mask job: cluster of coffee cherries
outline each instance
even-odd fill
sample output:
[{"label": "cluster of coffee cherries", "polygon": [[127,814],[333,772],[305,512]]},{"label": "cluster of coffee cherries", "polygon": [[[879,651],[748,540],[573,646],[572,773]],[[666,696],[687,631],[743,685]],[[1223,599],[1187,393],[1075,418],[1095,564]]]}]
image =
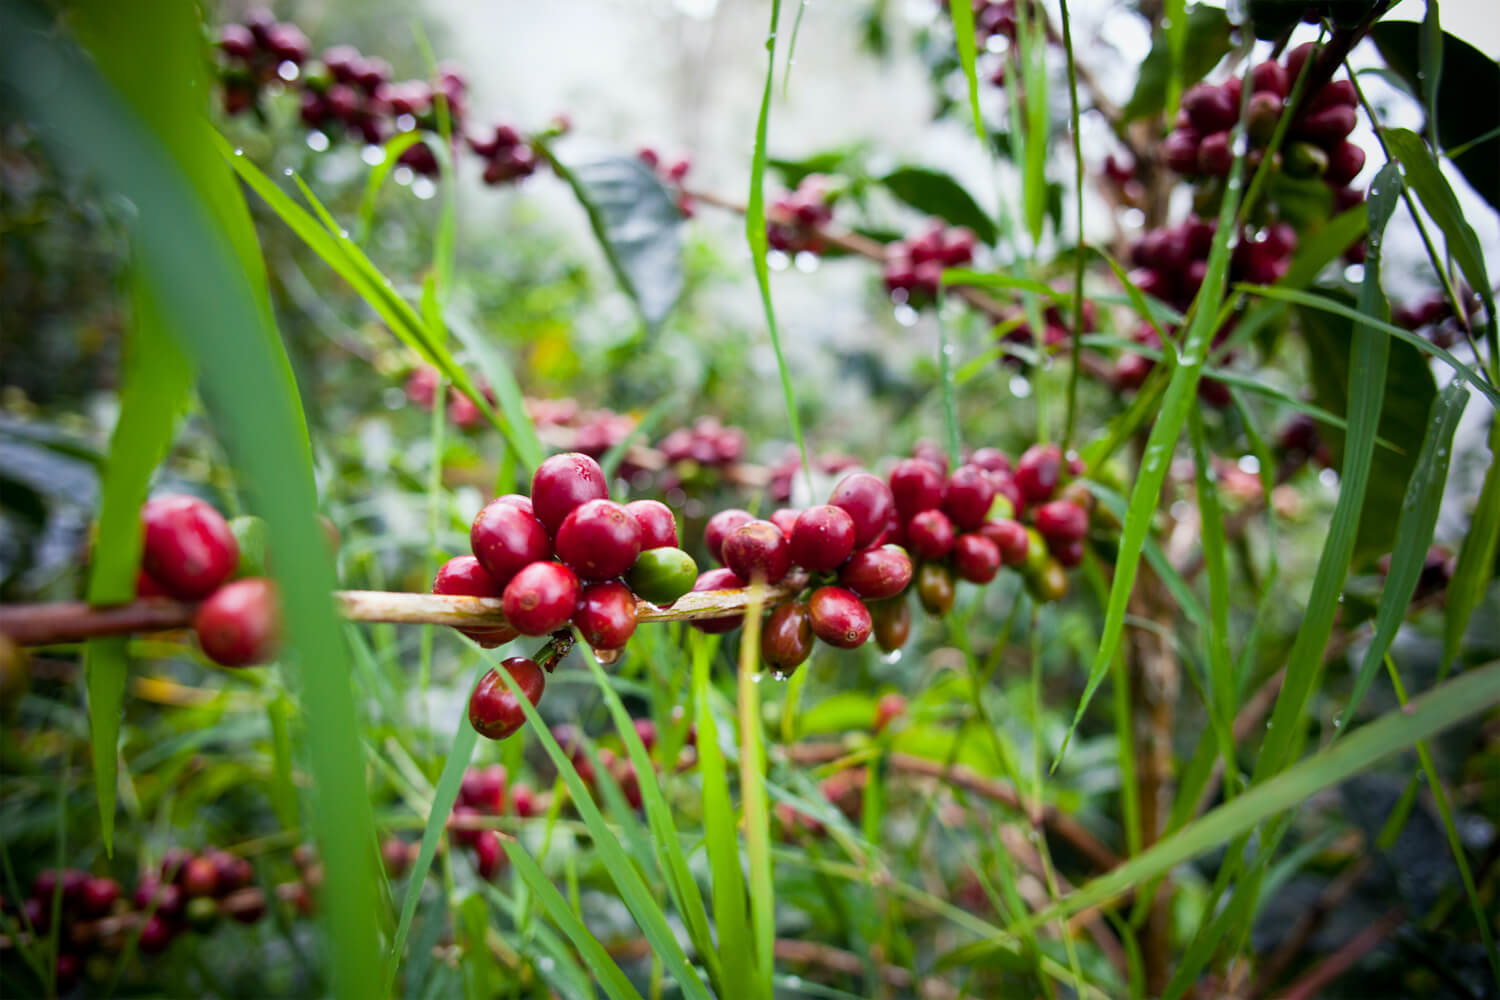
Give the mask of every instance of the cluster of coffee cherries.
[{"label": "cluster of coffee cherries", "polygon": [[[792,495],[794,481],[801,471],[802,465],[799,450],[794,446],[788,446],[783,452],[781,459],[768,468],[766,492],[768,497],[775,503],[786,503]],[[857,467],[860,463],[856,457],[838,451],[826,451],[812,456],[811,463],[813,468],[823,475],[832,476]]]},{"label": "cluster of coffee cherries", "polygon": [[[1013,344],[1032,350],[1039,350],[1049,353],[1059,350],[1071,343],[1073,311],[1068,305],[1050,301],[1042,312],[1043,332],[1039,343],[1023,311],[1006,324],[1010,328],[1000,338],[1002,344]],[[1085,299],[1082,309],[1082,329],[1078,331],[1080,335],[1097,329],[1098,315],[1097,306],[1091,301]],[[1003,365],[1024,367],[1024,360],[1019,353],[1008,350],[999,357]]]},{"label": "cluster of coffee cherries", "polygon": [[[433,593],[501,599],[506,622],[501,625],[463,630],[478,643],[494,647],[519,635],[546,636],[571,624],[601,656],[622,649],[636,628],[638,599],[667,605],[689,590],[697,576],[696,563],[678,546],[678,528],[670,508],[656,500],[638,500],[622,505],[608,499],[608,485],[596,459],[578,452],[549,457],[535,471],[529,497],[511,493],[492,500],[477,514],[470,531],[471,554],[450,559],[437,571]],[[519,703],[496,669],[479,682],[470,700],[470,720],[480,733],[499,740],[516,731],[525,720]],[[501,665],[534,705],[546,685],[544,669],[527,657],[510,657]]]},{"label": "cluster of coffee cherries", "polygon": [[[1463,335],[1464,327],[1451,301],[1442,294],[1435,294],[1421,301],[1398,307],[1392,312],[1392,321],[1407,330],[1419,332],[1436,346],[1447,349],[1458,343]],[[1482,313],[1483,303],[1476,293],[1460,288],[1459,296],[1470,324]]]},{"label": "cluster of coffee cherries", "polygon": [[[501,846],[499,833],[480,824],[484,818],[506,815],[507,810],[524,819],[536,813],[536,799],[529,786],[519,783],[509,785],[504,765],[494,764],[486,767],[471,767],[463,775],[456,804],[449,815],[448,830],[451,843],[471,849],[476,872],[483,880],[490,881],[504,868],[508,860]],[[388,876],[398,877],[405,873],[415,858],[419,845],[393,837],[382,842],[381,853]]]},{"label": "cluster of coffee cherries", "polygon": [[735,465],[744,459],[746,447],[746,435],[742,428],[724,425],[717,417],[703,416],[696,419],[691,426],[673,430],[659,441],[656,447],[671,464],[691,462],[701,467],[720,468]]},{"label": "cluster of coffee cherries", "polygon": [[264,566],[240,539],[258,535],[263,545],[263,525],[253,518],[237,519],[233,526],[210,503],[187,494],[166,494],[150,498],[141,511],[144,539],[137,589],[137,597],[165,597],[199,603],[192,622],[201,649],[208,658],[224,666],[241,667],[264,662],[274,657],[279,635],[279,609],[274,587],[263,575]]},{"label": "cluster of coffee cherries", "polygon": [[481,158],[484,164],[482,179],[485,184],[492,186],[516,182],[532,175],[541,163],[536,152],[517,129],[510,124],[502,123],[494,126],[488,136],[478,137],[471,135],[466,140],[471,151]]},{"label": "cluster of coffee cherries", "polygon": [[0,919],[14,933],[43,939],[49,935],[55,908],[59,929],[59,945],[55,968],[59,992],[68,992],[79,982],[88,961],[121,954],[134,933],[139,954],[160,955],[183,931],[210,934],[224,916],[246,925],[259,921],[266,913],[265,896],[255,885],[255,870],[245,858],[217,849],[198,854],[175,848],[167,853],[159,870],[142,873],[133,892],[126,893],[115,879],[72,868],[43,870],[34,878],[29,895],[17,907],[0,907]]},{"label": "cluster of coffee cherries", "polygon": [[[632,809],[641,810],[643,803],[639,776],[633,763],[627,754],[605,747],[598,748],[592,760],[585,750],[581,731],[568,723],[551,727],[551,734],[563,752],[568,755],[572,766],[594,797],[598,797],[599,768],[605,770],[619,788],[626,802]],[[657,727],[651,719],[638,717],[632,720],[632,725],[646,752],[651,757],[653,770],[659,770],[661,764],[655,759],[659,741]],[[676,765],[679,770],[691,767],[696,758],[696,727],[689,726]]]},{"label": "cluster of coffee cherries", "polygon": [[1333,463],[1332,453],[1327,443],[1322,440],[1317,421],[1308,414],[1299,413],[1292,416],[1277,432],[1276,443],[1280,458],[1278,479],[1287,479],[1299,469],[1310,462],[1322,468],[1330,467]]},{"label": "cluster of coffee cherries", "polygon": [[695,204],[691,196],[683,190],[683,183],[691,168],[691,160],[684,156],[676,158],[669,163],[652,147],[644,147],[637,151],[638,158],[655,173],[660,181],[671,191],[675,192],[677,208],[685,218],[692,218],[695,213]]},{"label": "cluster of coffee cherries", "polygon": [[[441,373],[434,366],[422,365],[412,370],[407,378],[404,391],[409,402],[430,411],[435,405],[437,388],[441,380]],[[450,385],[445,399],[445,416],[455,426],[464,430],[472,429],[480,425],[484,416],[473,400],[455,387]],[[475,385],[492,406],[497,401],[492,388],[481,376]]]},{"label": "cluster of coffee cherries", "polygon": [[821,253],[824,247],[820,229],[831,222],[833,213],[833,201],[836,195],[825,175],[811,174],[802,179],[795,191],[780,194],[773,202],[771,215],[772,219],[767,224],[767,236],[769,248],[790,254],[802,252]]},{"label": "cluster of coffee cherries", "polygon": [[934,301],[939,291],[942,273],[945,268],[959,267],[972,262],[976,243],[974,233],[965,227],[948,227],[938,220],[932,220],[925,231],[914,237],[887,244],[883,280],[884,286],[894,301],[915,306]]}]

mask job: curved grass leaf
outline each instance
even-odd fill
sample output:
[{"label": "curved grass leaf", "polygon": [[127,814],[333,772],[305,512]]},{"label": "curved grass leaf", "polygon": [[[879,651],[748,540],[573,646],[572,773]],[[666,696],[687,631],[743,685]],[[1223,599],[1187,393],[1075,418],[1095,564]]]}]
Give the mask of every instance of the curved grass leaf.
[{"label": "curved grass leaf", "polygon": [[[307,710],[311,768],[316,795],[315,824],[326,868],[325,908],[335,995],[370,998],[379,990],[378,969],[368,960],[375,946],[374,854],[360,846],[373,843],[373,823],[360,759],[348,668],[330,595],[335,579],[318,522],[311,466],[298,444],[307,440],[296,396],[286,377],[285,356],[271,347],[276,334],[257,296],[255,274],[245,270],[232,235],[195,193],[198,171],[174,157],[104,83],[96,69],[18,6],[0,6],[0,70],[23,111],[44,125],[45,138],[59,156],[92,169],[103,184],[130,199],[138,210],[133,229],[142,269],[170,329],[181,333],[181,347],[195,361],[213,415],[254,509],[263,515],[287,557],[276,561],[275,574],[285,613],[287,660],[293,663]],[[141,72],[160,73],[161,39],[135,53]],[[203,143],[211,143],[205,121],[187,118]],[[192,164],[208,163],[201,149]]]},{"label": "curved grass leaf", "polygon": [[1040,243],[1047,214],[1049,193],[1046,177],[1046,167],[1050,128],[1046,63],[1048,45],[1043,26],[1047,15],[1044,9],[1029,4],[1017,10],[1017,36],[1021,74],[1024,85],[1022,184],[1023,206],[1027,229],[1035,247]]},{"label": "curved grass leaf", "polygon": [[1471,524],[1460,549],[1446,599],[1442,673],[1446,674],[1458,655],[1471,616],[1494,578],[1497,547],[1500,543],[1500,418],[1492,422],[1489,437],[1490,459]]},{"label": "curved grass leaf", "polygon": [[401,156],[408,148],[423,140],[421,131],[399,132],[384,143],[382,149],[385,157],[372,168],[357,209],[358,226],[356,242],[363,244],[368,238],[373,223],[377,197],[391,171],[396,167]]},{"label": "curved grass leaf", "polygon": [[740,780],[749,875],[749,901],[758,965],[758,981],[768,985],[774,977],[775,889],[769,834],[769,810],[765,778],[766,764],[760,703],[760,634],[762,605],[757,586],[753,586],[740,638],[738,684]]},{"label": "curved grass leaf", "polygon": [[[979,90],[976,65],[977,56],[974,23],[974,9],[969,0],[949,0],[949,8],[960,64],[966,79],[968,97],[974,130],[981,144],[985,144],[985,130],[979,102]],[[984,241],[993,244],[993,236]]]}]

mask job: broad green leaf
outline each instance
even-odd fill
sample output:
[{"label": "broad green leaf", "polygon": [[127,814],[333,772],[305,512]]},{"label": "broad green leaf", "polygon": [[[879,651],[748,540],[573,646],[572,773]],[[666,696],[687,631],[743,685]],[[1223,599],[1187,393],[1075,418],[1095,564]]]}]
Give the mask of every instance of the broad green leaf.
[{"label": "broad green leaf", "polygon": [[[968,97],[974,130],[982,145],[985,141],[985,130],[979,102],[979,88],[976,67],[976,43],[974,25],[974,8],[970,0],[949,0],[949,11],[954,31],[959,60],[966,79]],[[993,237],[985,239],[985,243],[993,243]]]},{"label": "broad green leaf", "polygon": [[816,153],[798,159],[767,157],[766,165],[779,174],[783,183],[790,188],[796,188],[808,176],[814,174],[859,174],[863,172],[861,161],[864,151],[863,146],[849,146]]},{"label": "broad green leaf", "polygon": [[1422,77],[1424,25],[1411,21],[1385,20],[1373,26],[1369,35],[1392,70],[1405,79],[1413,93],[1436,99],[1437,138],[1472,187],[1494,207],[1500,211],[1500,135],[1495,132],[1500,120],[1494,100],[1476,100],[1476,95],[1500,93],[1500,64],[1458,36],[1441,32],[1442,74],[1434,96]]},{"label": "broad green leaf", "polygon": [[985,244],[993,244],[998,236],[995,223],[964,188],[950,174],[931,168],[905,164],[880,177],[880,182],[898,199],[923,213],[940,218],[953,225],[969,227]]},{"label": "broad green leaf", "polygon": [[1461,547],[1447,594],[1442,669],[1444,673],[1450,669],[1459,653],[1470,618],[1494,578],[1497,548],[1500,543],[1500,418],[1492,422],[1489,437],[1490,460],[1470,525]]},{"label": "broad green leaf", "polygon": [[569,161],[547,146],[544,150],[555,171],[568,183],[586,214],[610,266],[625,291],[636,304],[649,331],[657,329],[675,305],[683,287],[682,256],[683,213],[654,171],[637,157],[616,155]]},{"label": "broad green leaf", "polygon": [[[0,6],[0,73],[22,113],[45,125],[45,136],[57,156],[91,170],[102,185],[134,203],[133,234],[139,265],[163,314],[165,328],[181,337],[179,346],[195,362],[206,401],[252,507],[265,518],[280,547],[274,570],[285,616],[285,653],[307,707],[309,755],[315,796],[315,826],[325,863],[325,910],[332,989],[336,996],[368,998],[379,990],[378,969],[369,960],[375,947],[374,852],[346,846],[374,844],[373,822],[362,768],[347,663],[330,594],[336,580],[316,516],[316,495],[300,408],[252,269],[247,271],[232,233],[197,192],[218,167],[211,165],[212,136],[200,112],[184,112],[182,131],[204,144],[190,160],[179,159],[105,83],[95,66],[18,6]],[[180,41],[193,59],[197,42],[167,30],[142,46],[123,46],[141,61],[132,65],[181,87],[183,78],[163,73],[161,58]],[[141,16],[134,9],[120,12],[123,20]]]},{"label": "broad green leaf", "polygon": [[[1231,49],[1231,26],[1223,8],[1201,3],[1187,7],[1186,37],[1179,81],[1184,88],[1202,79]],[[1153,41],[1152,48],[1137,72],[1135,89],[1122,110],[1122,117],[1127,121],[1156,114],[1165,109],[1172,58],[1172,42],[1168,31],[1160,31]]]},{"label": "broad green leaf", "polygon": [[1355,683],[1342,712],[1346,725],[1338,732],[1347,732],[1353,724],[1359,706],[1398,631],[1417,586],[1433,536],[1447,478],[1452,439],[1470,394],[1461,382],[1453,380],[1433,402],[1427,430],[1399,514],[1394,533],[1395,545],[1382,593],[1373,636],[1356,674]]}]

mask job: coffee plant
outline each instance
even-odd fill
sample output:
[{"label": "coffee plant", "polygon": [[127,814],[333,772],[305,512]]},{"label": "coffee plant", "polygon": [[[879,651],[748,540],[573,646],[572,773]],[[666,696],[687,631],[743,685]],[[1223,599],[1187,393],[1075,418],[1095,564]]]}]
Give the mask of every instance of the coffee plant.
[{"label": "coffee plant", "polygon": [[[1500,997],[1500,340],[1492,279],[1500,214],[1500,65],[1443,27],[1435,0],[1417,22],[1391,19],[1391,1],[1114,4],[987,0],[764,8],[760,38],[731,28],[743,12],[697,10],[765,64],[757,123],[737,149],[668,152],[662,136],[633,136],[619,149],[586,99],[537,122],[497,116],[441,23],[316,7],[202,9],[174,1],[149,5],[0,3],[0,995],[11,996],[1230,998]],[[790,72],[825,58],[830,28],[904,87],[926,78],[935,142],[918,150],[878,133],[832,148],[779,127],[780,108],[811,90],[837,109],[880,98]],[[1149,39],[1137,63],[1114,45],[1132,32]]]}]

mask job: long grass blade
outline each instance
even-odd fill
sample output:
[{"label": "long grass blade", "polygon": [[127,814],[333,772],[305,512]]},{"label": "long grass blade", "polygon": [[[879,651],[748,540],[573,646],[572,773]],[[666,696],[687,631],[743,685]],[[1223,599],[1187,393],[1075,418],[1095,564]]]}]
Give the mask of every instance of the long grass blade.
[{"label": "long grass blade", "polygon": [[770,847],[768,802],[765,781],[766,764],[760,704],[760,621],[762,606],[758,593],[753,592],[745,617],[740,642],[738,679],[740,778],[749,871],[750,910],[758,963],[758,981],[769,985],[774,975],[775,890]]},{"label": "long grass blade", "polygon": [[987,145],[983,120],[979,100],[979,89],[976,64],[977,56],[974,22],[974,11],[970,0],[949,0],[949,7],[960,64],[966,79],[967,91],[974,130],[982,145]]},{"label": "long grass blade", "polygon": [[1500,418],[1492,422],[1489,437],[1491,456],[1470,527],[1460,549],[1447,595],[1441,676],[1445,676],[1459,654],[1468,623],[1494,576],[1497,547],[1500,543]]}]

